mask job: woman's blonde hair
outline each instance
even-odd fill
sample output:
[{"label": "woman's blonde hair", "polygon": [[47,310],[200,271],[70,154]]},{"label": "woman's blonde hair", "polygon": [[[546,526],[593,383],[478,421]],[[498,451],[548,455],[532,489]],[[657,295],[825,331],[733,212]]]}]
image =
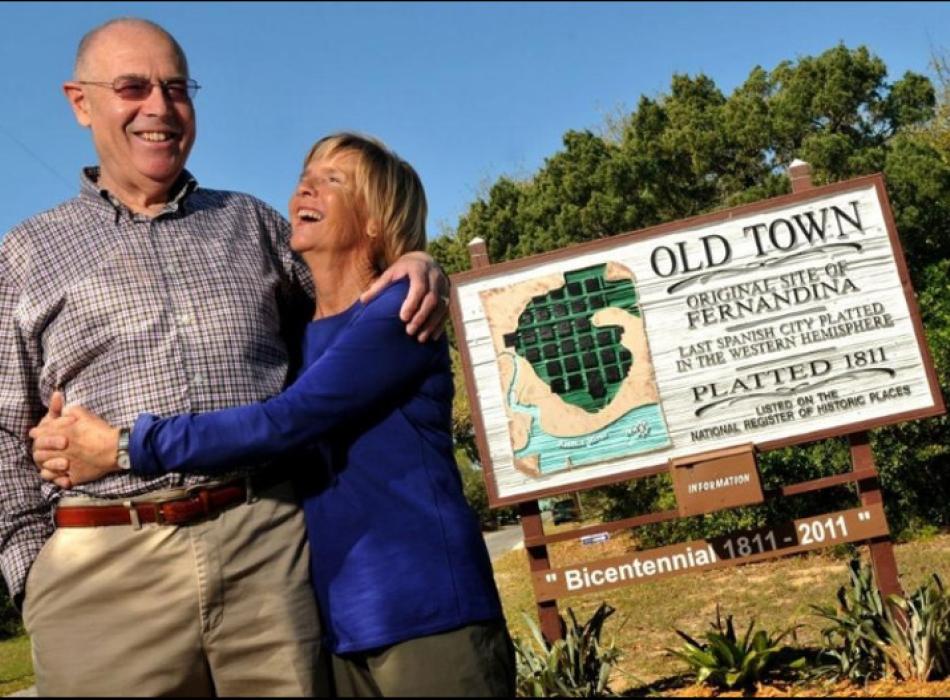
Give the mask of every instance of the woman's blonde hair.
[{"label": "woman's blonde hair", "polygon": [[326,159],[343,152],[353,152],[357,157],[355,177],[356,192],[365,210],[361,212],[364,223],[375,222],[378,240],[375,249],[377,258],[374,262],[381,272],[406,252],[426,250],[425,222],[427,214],[427,204],[424,189],[418,174],[409,164],[375,138],[349,132],[341,132],[324,137],[314,144],[304,161],[304,170],[315,159]]}]

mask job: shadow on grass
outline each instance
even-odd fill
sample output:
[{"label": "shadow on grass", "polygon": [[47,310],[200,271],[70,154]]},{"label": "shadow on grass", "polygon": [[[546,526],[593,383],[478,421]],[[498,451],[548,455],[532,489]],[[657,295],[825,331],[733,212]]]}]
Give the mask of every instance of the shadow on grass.
[{"label": "shadow on grass", "polygon": [[[744,687],[729,688],[717,687],[711,684],[696,684],[696,674],[690,671],[662,678],[651,683],[627,688],[619,694],[625,697],[660,697],[692,687],[710,691],[713,696],[728,692],[731,696],[741,692],[742,697],[756,697],[759,684],[766,686],[774,685],[784,690],[792,686],[820,682],[819,677],[812,677],[809,673],[809,669],[815,669],[820,665],[821,651],[813,647],[785,647],[775,657],[775,667],[752,685]],[[803,668],[799,669],[792,666],[796,661],[804,659]],[[684,696],[695,696],[699,693],[675,693]]]},{"label": "shadow on grass", "polygon": [[694,685],[694,678],[692,675],[683,674],[667,677],[646,685],[628,688],[620,694],[625,697],[649,697],[666,695],[670,691],[683,689]]}]

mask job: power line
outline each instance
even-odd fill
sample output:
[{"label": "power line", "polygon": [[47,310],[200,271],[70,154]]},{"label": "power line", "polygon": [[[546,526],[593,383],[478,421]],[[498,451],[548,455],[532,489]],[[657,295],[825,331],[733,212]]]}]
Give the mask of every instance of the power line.
[{"label": "power line", "polygon": [[31,157],[41,165],[51,174],[55,177],[68,188],[72,190],[75,183],[70,183],[65,177],[36,153],[25,143],[13,134],[0,122],[0,133],[2,133],[19,146]]}]

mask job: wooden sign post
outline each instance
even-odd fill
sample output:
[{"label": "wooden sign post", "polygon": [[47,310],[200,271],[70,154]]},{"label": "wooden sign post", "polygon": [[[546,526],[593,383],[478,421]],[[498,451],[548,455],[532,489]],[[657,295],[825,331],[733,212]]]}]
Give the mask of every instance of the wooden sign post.
[{"label": "wooden sign post", "polygon": [[[451,311],[471,405],[475,435],[491,507],[519,504],[543,635],[551,641],[564,634],[556,603],[558,597],[781,556],[844,542],[868,541],[877,585],[885,595],[901,590],[867,429],[942,414],[945,410],[881,175],[814,187],[808,165],[797,161],[790,166],[791,194],[492,266],[483,240],[469,244],[473,270],[453,276]],[[546,545],[565,540],[598,541],[615,531],[814,491],[855,482],[861,505],[853,509],[596,562],[552,568]],[[678,508],[545,535],[537,499],[664,473],[672,473]],[[762,490],[755,453],[845,435],[851,445],[852,469],[848,473]]]}]

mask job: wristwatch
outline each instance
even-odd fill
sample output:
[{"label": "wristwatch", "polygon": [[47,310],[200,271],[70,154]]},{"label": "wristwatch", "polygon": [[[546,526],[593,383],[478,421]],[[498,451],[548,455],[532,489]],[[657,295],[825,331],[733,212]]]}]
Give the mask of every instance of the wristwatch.
[{"label": "wristwatch", "polygon": [[119,433],[117,460],[118,467],[123,470],[131,470],[131,465],[129,450],[130,434],[131,432],[129,428],[120,428]]}]

